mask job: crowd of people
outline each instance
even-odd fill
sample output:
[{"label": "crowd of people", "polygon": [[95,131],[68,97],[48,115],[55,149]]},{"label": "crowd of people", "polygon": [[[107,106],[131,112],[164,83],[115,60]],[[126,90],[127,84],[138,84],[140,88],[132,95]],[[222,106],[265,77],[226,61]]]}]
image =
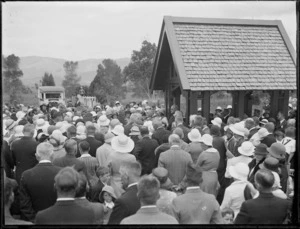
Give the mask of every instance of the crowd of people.
[{"label": "crowd of people", "polygon": [[147,101],[137,104],[133,102],[125,106],[118,101],[112,106],[96,106],[90,109],[82,106],[66,107],[61,104],[51,107],[44,104],[39,107],[29,107],[21,104],[14,107],[4,104],[3,117],[3,127],[2,166],[4,174],[5,225],[35,224],[40,225],[58,225],[83,224],[87,225],[118,224],[290,224],[291,220],[294,191],[294,173],[296,147],[295,128],[296,118],[294,109],[290,108],[288,118],[280,110],[276,117],[271,117],[266,109],[261,116],[239,118],[232,116],[232,105],[227,106],[224,110],[219,106],[209,120],[201,115],[202,109],[186,118],[176,105],[172,105],[168,119],[164,106],[150,105]]}]

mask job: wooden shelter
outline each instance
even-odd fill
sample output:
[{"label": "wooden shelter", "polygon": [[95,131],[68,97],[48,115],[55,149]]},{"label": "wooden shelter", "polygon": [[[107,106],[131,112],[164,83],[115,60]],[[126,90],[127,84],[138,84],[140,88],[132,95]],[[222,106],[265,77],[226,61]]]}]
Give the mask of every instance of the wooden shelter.
[{"label": "wooden shelter", "polygon": [[271,110],[271,116],[275,117],[276,113],[280,110],[287,114],[288,108],[289,90],[296,90],[296,56],[294,48],[280,20],[219,19],[203,18],[190,18],[165,16],[163,20],[150,86],[151,91],[156,90],[163,90],[165,94],[165,103],[168,115],[172,104],[180,105],[180,96],[184,96],[186,103],[186,117],[197,112],[199,101],[202,108],[203,116],[208,119],[210,111],[210,95],[218,91],[226,91],[232,93],[233,103],[233,115],[241,117],[245,114],[251,116],[252,106],[251,93],[256,90],[268,91],[271,96],[270,106]]}]

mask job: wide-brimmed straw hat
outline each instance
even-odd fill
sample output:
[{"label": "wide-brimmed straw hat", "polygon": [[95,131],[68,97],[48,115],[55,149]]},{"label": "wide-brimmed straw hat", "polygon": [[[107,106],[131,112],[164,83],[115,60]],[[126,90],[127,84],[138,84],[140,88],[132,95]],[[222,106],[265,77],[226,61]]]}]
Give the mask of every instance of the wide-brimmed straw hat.
[{"label": "wide-brimmed straw hat", "polygon": [[229,127],[230,130],[235,134],[240,136],[244,136],[245,133],[244,130],[245,129],[244,126],[238,123],[236,123],[230,126]]},{"label": "wide-brimmed straw hat", "polygon": [[111,132],[116,135],[119,136],[119,135],[123,135],[124,133],[124,127],[121,125],[116,125],[112,131]]},{"label": "wide-brimmed straw hat", "polygon": [[40,118],[36,120],[36,128],[37,130],[42,129],[46,126],[49,126],[49,123],[44,120],[45,119]]},{"label": "wide-brimmed straw hat", "polygon": [[14,119],[9,119],[5,122],[6,130],[10,130],[14,128],[14,127],[18,125],[18,122],[13,120]]},{"label": "wide-brimmed straw hat", "polygon": [[191,142],[201,142],[201,135],[198,129],[193,129],[188,133],[188,137]]},{"label": "wide-brimmed straw hat", "polygon": [[229,169],[229,173],[231,177],[235,178],[242,181],[246,181],[247,179],[247,177],[249,173],[249,168],[247,164],[243,163],[242,164],[241,162],[236,164],[233,166],[231,166],[227,169]]},{"label": "wide-brimmed straw hat", "polygon": [[241,155],[248,156],[252,156],[254,153],[255,148],[253,144],[249,141],[245,141],[245,143],[244,141],[240,147],[238,147],[238,151]]},{"label": "wide-brimmed straw hat", "polygon": [[98,124],[101,126],[108,126],[110,122],[110,121],[107,117],[106,115],[101,115],[98,120]]},{"label": "wide-brimmed straw hat", "polygon": [[134,143],[132,139],[131,139],[125,135],[118,135],[120,136],[116,136],[112,139],[111,144],[112,148],[118,152],[123,153],[128,153],[132,151],[134,147]]},{"label": "wide-brimmed straw hat", "polygon": [[138,126],[132,126],[131,130],[129,131],[131,131],[129,135],[131,136],[134,135],[140,135],[140,133],[141,135],[140,130]]}]

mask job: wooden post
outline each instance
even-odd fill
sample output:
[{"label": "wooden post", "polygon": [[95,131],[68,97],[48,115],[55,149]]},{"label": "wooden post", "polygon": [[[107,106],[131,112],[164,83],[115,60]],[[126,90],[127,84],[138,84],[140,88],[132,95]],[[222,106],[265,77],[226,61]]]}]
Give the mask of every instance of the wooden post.
[{"label": "wooden post", "polygon": [[275,114],[276,116],[278,112],[280,110],[281,110],[285,116],[286,118],[288,114],[288,110],[289,96],[289,92],[290,91],[287,90],[279,92],[278,105],[278,109]]},{"label": "wooden post", "polygon": [[232,110],[232,114],[234,117],[238,117],[238,97],[239,95],[237,91],[233,91],[231,92],[232,96],[232,106],[233,106]]},{"label": "wooden post", "polygon": [[210,107],[210,91],[204,91],[203,94],[203,105],[202,109],[203,115],[207,120],[208,121],[209,121]]},{"label": "wooden post", "polygon": [[197,112],[197,92],[193,91],[190,91],[190,97],[188,102],[190,105],[190,110],[189,108],[190,114],[196,114]]},{"label": "wooden post", "polygon": [[246,113],[250,118],[252,115],[252,109],[253,101],[251,97],[251,91],[247,92],[246,93],[246,94],[244,98],[244,110],[245,108],[244,113]]},{"label": "wooden post", "polygon": [[238,116],[241,120],[243,117],[245,108],[244,110],[244,103],[245,91],[240,91],[238,92],[237,105],[237,118]]},{"label": "wooden post", "polygon": [[[270,113],[270,117],[271,117],[275,118],[277,114],[278,110],[279,96],[279,91],[273,91],[269,94],[271,94],[271,98],[270,105],[271,108]],[[283,105],[282,103],[281,107]]]}]

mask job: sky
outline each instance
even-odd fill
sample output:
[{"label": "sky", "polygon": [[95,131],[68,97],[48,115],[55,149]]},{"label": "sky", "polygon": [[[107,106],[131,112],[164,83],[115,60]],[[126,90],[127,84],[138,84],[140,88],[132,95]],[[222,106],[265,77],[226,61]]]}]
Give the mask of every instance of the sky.
[{"label": "sky", "polygon": [[4,56],[14,54],[21,57],[28,56],[38,56],[60,58],[77,61],[94,58],[119,58],[130,57],[133,50],[139,50],[144,39],[154,43],[158,43],[162,22],[164,16],[200,17],[207,18],[227,18],[281,20],[295,49],[296,46],[296,3],[292,1],[272,2],[260,2],[256,1],[248,2],[240,2],[233,2],[8,2],[2,3],[2,48]]}]

